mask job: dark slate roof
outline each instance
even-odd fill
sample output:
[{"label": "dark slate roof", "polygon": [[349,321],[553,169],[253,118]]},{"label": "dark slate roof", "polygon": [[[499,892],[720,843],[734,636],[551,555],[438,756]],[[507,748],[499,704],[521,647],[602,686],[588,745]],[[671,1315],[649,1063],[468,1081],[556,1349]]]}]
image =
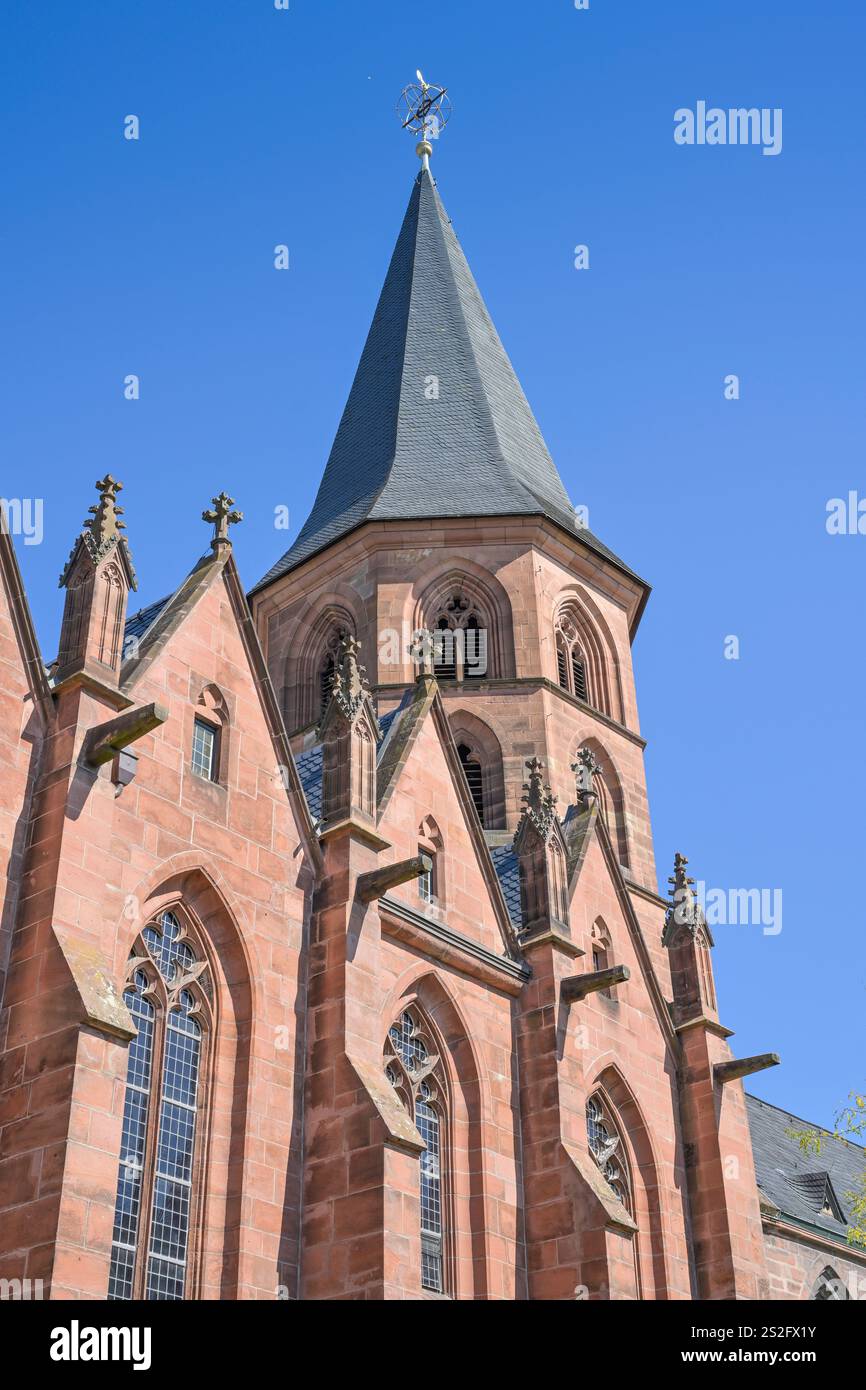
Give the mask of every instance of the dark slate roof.
[{"label": "dark slate roof", "polygon": [[304,753],[296,756],[295,763],[311,816],[315,824],[322,818],[323,745],[317,745]]},{"label": "dark slate roof", "polygon": [[[746,1100],[758,1185],[767,1199],[780,1209],[785,1217],[820,1230],[834,1238],[846,1242],[851,1205],[850,1193],[860,1191],[860,1178],[866,1168],[866,1150],[859,1145],[834,1138],[824,1132],[820,1154],[805,1154],[787,1132],[790,1128],[799,1131],[816,1128],[789,1113],[748,1094]],[[827,1194],[827,1183],[846,1221],[841,1222],[821,1211]]]},{"label": "dark slate roof", "polygon": [[512,924],[518,930],[522,925],[522,918],[518,859],[511,844],[492,848],[490,852]]},{"label": "dark slate roof", "polygon": [[[424,170],[417,177],[359,365],[311,514],[291,548],[255,587],[257,591],[367,520],[545,514],[623,570],[628,568],[587,530],[575,528],[574,511],[532,412],[477,287],[430,173]],[[425,399],[425,380],[432,375],[439,378],[439,399]]]},{"label": "dark slate roof", "polygon": [[141,639],[169,602],[173,595],[168,595],[163,598],[129,616],[126,621],[124,635],[125,642],[132,638]]},{"label": "dark slate roof", "polygon": [[[322,817],[323,745],[318,744],[295,757],[295,763],[311,816],[314,822],[318,822]],[[381,736],[378,745],[378,751],[380,756],[397,717],[406,705],[405,698],[401,705],[379,718]]]}]

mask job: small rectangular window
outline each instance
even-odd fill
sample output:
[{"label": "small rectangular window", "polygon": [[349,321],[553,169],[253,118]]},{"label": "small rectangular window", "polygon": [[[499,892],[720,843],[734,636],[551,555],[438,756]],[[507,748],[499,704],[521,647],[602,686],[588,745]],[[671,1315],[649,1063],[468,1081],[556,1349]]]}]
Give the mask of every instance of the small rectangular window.
[{"label": "small rectangular window", "polygon": [[[433,883],[433,869],[420,873],[418,880],[419,895],[424,902],[432,902],[434,894]],[[429,854],[429,851],[419,849],[419,853],[425,853]]]},{"label": "small rectangular window", "polygon": [[196,718],[194,726],[191,765],[193,773],[207,780],[216,780],[217,766],[217,731],[212,725]]}]

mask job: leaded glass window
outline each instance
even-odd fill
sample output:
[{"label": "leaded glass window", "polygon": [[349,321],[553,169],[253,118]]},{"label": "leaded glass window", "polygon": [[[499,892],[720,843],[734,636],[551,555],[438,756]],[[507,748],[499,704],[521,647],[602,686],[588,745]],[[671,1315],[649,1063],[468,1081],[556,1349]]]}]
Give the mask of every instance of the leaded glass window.
[{"label": "leaded glass window", "polygon": [[193,940],[183,919],[175,912],[164,912],[144,929],[131,954],[124,998],[138,1032],[130,1044],[108,1292],[108,1299],[180,1300],[185,1298],[194,1211],[194,1165],[197,1130],[200,1126],[204,1046],[210,1032],[212,984],[203,953]]},{"label": "leaded glass window", "polygon": [[438,1293],[446,1292],[443,1220],[443,1141],[444,1119],[442,1105],[445,1092],[441,1062],[433,1041],[418,1012],[413,1009],[404,1011],[389,1030],[385,1060],[386,1076],[399,1095],[413,1119],[426,1147],[420,1158],[421,1284],[424,1289]]},{"label": "leaded glass window", "polygon": [[598,1097],[594,1096],[587,1102],[586,1113],[587,1134],[589,1150],[614,1193],[628,1211],[632,1210],[629,1177],[622,1142],[613,1120],[606,1111]]}]

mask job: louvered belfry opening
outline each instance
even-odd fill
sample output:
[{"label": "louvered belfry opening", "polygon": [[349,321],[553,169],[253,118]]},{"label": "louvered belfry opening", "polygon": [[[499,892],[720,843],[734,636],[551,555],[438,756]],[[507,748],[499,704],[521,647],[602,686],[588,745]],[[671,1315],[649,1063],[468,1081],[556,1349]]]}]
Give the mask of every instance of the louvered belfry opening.
[{"label": "louvered belfry opening", "polygon": [[447,619],[443,617],[439,620],[434,636],[434,673],[437,679],[454,679],[456,675],[456,646],[454,634]]},{"label": "louvered belfry opening", "polygon": [[587,688],[585,666],[584,662],[579,652],[575,649],[573,650],[571,659],[574,689],[574,693],[576,697],[587,702]]},{"label": "louvered belfry opening", "polygon": [[482,768],[480,763],[472,755],[470,748],[465,744],[459,744],[458,751],[476,810],[482,825],[484,825],[484,805]]},{"label": "louvered belfry opening", "polygon": [[566,690],[569,690],[568,667],[568,663],[567,654],[561,639],[557,640],[557,659],[558,679],[560,687]]}]

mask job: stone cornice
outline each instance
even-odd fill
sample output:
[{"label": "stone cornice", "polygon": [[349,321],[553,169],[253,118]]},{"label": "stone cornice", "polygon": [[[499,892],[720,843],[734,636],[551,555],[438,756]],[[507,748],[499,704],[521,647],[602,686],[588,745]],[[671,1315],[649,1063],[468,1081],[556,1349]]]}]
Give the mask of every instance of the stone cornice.
[{"label": "stone cornice", "polygon": [[438,960],[471,977],[511,995],[517,995],[532,973],[526,964],[500,956],[470,938],[386,895],[378,902],[383,934],[411,946],[422,954]]},{"label": "stone cornice", "polygon": [[[454,680],[437,678],[441,695],[446,696],[453,692],[459,694],[462,700],[493,691],[504,693],[515,692],[528,686],[544,689],[565,701],[569,705],[597,720],[643,750],[648,742],[641,736],[589,704],[578,699],[544,676],[529,676],[527,677],[479,678],[461,682]],[[374,695],[392,695],[410,688],[410,682],[382,683],[373,687]],[[293,732],[292,737],[305,732],[304,728]]]},{"label": "stone cornice", "polygon": [[839,1259],[840,1251],[844,1250],[846,1258],[866,1267],[866,1250],[858,1249],[841,1236],[837,1237],[783,1213],[778,1217],[762,1213],[762,1225],[765,1231],[769,1231],[794,1240],[811,1244],[824,1251],[832,1252],[835,1257]]},{"label": "stone cornice", "polygon": [[[460,545],[468,530],[484,529],[487,544],[517,544],[532,545],[541,550],[552,549],[563,566],[580,577],[606,576],[605,590],[627,613],[630,637],[634,637],[650,593],[650,587],[613,558],[604,555],[580,538],[580,534],[567,531],[552,520],[540,514],[519,516],[479,516],[441,517],[364,521],[263,588],[255,587],[249,596],[257,622],[261,618],[265,620],[293,594],[297,594],[300,575],[314,588],[317,583],[317,570],[331,565],[335,546],[344,553],[345,568],[356,570],[359,556],[382,550],[429,549],[431,544],[448,546],[450,534],[456,547]],[[611,592],[611,581],[615,582],[616,592]]]}]

